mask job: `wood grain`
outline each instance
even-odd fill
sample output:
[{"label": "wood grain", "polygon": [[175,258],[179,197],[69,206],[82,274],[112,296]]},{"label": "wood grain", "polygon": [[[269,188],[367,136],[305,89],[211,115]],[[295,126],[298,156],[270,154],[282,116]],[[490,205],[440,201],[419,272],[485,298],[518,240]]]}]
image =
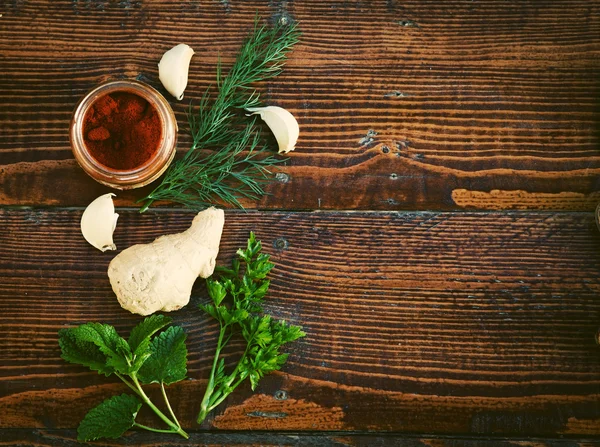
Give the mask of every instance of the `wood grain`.
[{"label": "wood grain", "polygon": [[[491,445],[501,447],[590,447],[599,445],[599,441],[591,439],[545,439],[467,438],[436,436],[413,436],[393,434],[314,433],[292,432],[264,433],[215,432],[211,433],[192,433],[188,442],[182,442],[175,438],[167,439],[163,436],[136,432],[132,432],[120,440],[95,441],[94,445],[112,446],[119,445],[152,445],[170,447],[189,445],[201,445],[205,447],[239,446],[266,447],[278,446],[315,447],[384,447],[390,446],[423,447],[486,447]],[[0,445],[11,445],[43,447],[49,446],[69,447],[82,445],[76,441],[76,433],[72,430],[6,430],[4,439],[0,440]]]},{"label": "wood grain", "polygon": [[[160,89],[155,66],[164,50],[183,40],[196,49],[186,98],[197,98],[213,80],[217,56],[230,63],[257,9],[266,20],[297,20],[304,34],[281,77],[260,87],[266,102],[286,107],[298,117],[302,136],[283,173],[269,188],[271,195],[247,207],[263,209],[351,209],[395,210],[516,209],[593,210],[600,190],[600,102],[600,5],[592,1],[509,2],[453,0],[444,2],[419,0],[359,1],[201,1],[176,4],[166,1],[9,1],[0,18],[0,103],[0,204],[83,206],[105,190],[83,174],[72,158],[68,140],[68,123],[75,104],[90,88],[109,78],[139,78]],[[184,152],[190,139],[184,135],[187,99],[180,103],[172,102],[182,129],[180,151]],[[144,190],[120,195],[125,205],[144,195]]]},{"label": "wood grain", "polygon": [[[253,229],[276,264],[267,308],[270,314],[304,326],[309,336],[289,346],[290,358],[283,371],[265,378],[254,394],[247,387],[237,391],[201,428],[226,430],[371,431],[465,435],[598,437],[600,433],[600,349],[593,339],[600,322],[600,237],[591,213],[510,212],[476,213],[348,213],[228,212],[218,263],[226,263]],[[123,385],[60,360],[56,334],[60,328],[88,321],[106,321],[125,334],[140,319],[122,310],[115,300],[105,273],[113,253],[101,253],[85,243],[77,228],[82,210],[32,210],[0,209],[0,313],[0,428],[72,429],[90,407],[109,396],[126,390]],[[189,379],[171,388],[172,399],[184,425],[195,431],[194,419],[208,372],[216,334],[214,324],[195,308],[207,298],[202,283],[198,283],[190,305],[172,315],[189,333]],[[194,214],[174,210],[144,214],[122,209],[115,237],[119,249],[187,228]],[[233,363],[240,344],[226,358]]]},{"label": "wood grain", "polygon": [[[309,336],[289,346],[290,358],[283,371],[267,376],[255,392],[242,386],[200,426],[194,424],[216,340],[216,326],[196,308],[207,299],[203,282],[196,284],[190,305],[171,315],[189,333],[189,379],[169,388],[175,408],[196,445],[441,446],[600,446],[600,348],[593,339],[600,325],[600,236],[591,213],[600,199],[600,9],[597,1],[389,0],[344,1],[340,0],[202,0],[191,2],[156,0],[8,0],[0,9],[0,313],[0,445],[75,445],[75,427],[89,408],[126,388],[113,378],[102,377],[59,359],[57,330],[88,321],[106,321],[125,334],[141,319],[119,308],[105,274],[114,253],[100,253],[85,243],[78,229],[83,206],[108,190],[87,177],[77,165],[69,148],[68,127],[74,106],[87,91],[106,79],[139,79],[163,91],[157,76],[157,63],[164,51],[182,41],[196,49],[185,101],[171,101],[181,127],[179,155],[189,146],[185,110],[214,80],[217,57],[229,66],[257,11],[268,23],[298,21],[304,35],[280,77],[258,87],[266,103],[283,106],[296,114],[302,130],[298,145],[260,202],[244,202],[245,207],[266,212],[229,212],[218,262],[226,264],[254,229],[276,264],[267,309],[276,317],[303,325]],[[120,217],[115,237],[119,249],[187,228],[194,214],[168,206],[141,216],[130,206],[148,192],[147,188],[117,195]],[[103,445],[184,445],[179,439],[132,431],[124,439]],[[236,342],[227,353],[228,366],[236,360],[242,345]],[[142,411],[141,422],[159,425],[150,413]]]}]

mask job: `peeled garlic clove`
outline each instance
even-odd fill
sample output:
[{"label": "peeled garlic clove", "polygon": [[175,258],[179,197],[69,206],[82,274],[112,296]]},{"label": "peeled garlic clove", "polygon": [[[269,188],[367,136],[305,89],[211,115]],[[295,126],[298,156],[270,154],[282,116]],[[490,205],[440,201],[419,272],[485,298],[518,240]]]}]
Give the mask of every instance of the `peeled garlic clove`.
[{"label": "peeled garlic clove", "polygon": [[80,225],[82,234],[86,241],[103,252],[109,250],[116,250],[116,246],[113,242],[112,236],[116,226],[117,220],[119,215],[115,213],[112,197],[116,194],[109,193],[99,197],[89,204],[82,216]]},{"label": "peeled garlic clove", "polygon": [[190,61],[194,52],[192,48],[185,44],[179,44],[164,53],[158,65],[159,71],[159,79],[168,92],[172,94],[176,99],[181,100],[184,95],[184,91],[187,86]]},{"label": "peeled garlic clove", "polygon": [[268,106],[266,107],[247,108],[246,111],[251,112],[250,115],[258,114],[271,130],[277,140],[279,147],[279,153],[285,153],[294,150],[299,134],[299,126],[294,116],[288,110],[275,106]]}]

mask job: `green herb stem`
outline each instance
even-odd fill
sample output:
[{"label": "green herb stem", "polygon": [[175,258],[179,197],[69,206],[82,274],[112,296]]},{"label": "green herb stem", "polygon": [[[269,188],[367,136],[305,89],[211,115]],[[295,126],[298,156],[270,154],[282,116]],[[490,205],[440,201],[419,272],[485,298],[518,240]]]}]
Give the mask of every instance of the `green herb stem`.
[{"label": "green herb stem", "polygon": [[[239,360],[237,365],[234,371],[229,375],[228,380],[222,383],[220,387],[212,390],[209,400],[207,404],[206,413],[207,414],[215,408],[222,402],[226,399],[229,394],[240,384],[243,379],[235,385],[231,387],[232,382],[234,381],[238,374],[240,366],[243,362],[246,355],[246,351],[243,356]],[[227,389],[227,391],[223,390]]]},{"label": "green herb stem", "polygon": [[[227,398],[230,393],[226,393],[221,396],[212,402],[208,408],[208,410],[207,414],[218,406]],[[241,378],[230,387],[231,392],[237,388],[245,379],[246,378]]]},{"label": "green herb stem", "polygon": [[[175,430],[171,429],[159,429],[151,427],[135,422],[134,421],[134,426],[148,431],[160,433],[169,433],[169,434],[173,433],[177,433]],[[190,437],[186,436],[186,440]]]},{"label": "green herb stem", "polygon": [[183,438],[189,439],[189,435],[179,426],[168,418],[161,410],[157,408],[143,390],[135,374],[130,377],[138,391],[138,394],[142,399],[157,415],[161,419],[172,429],[172,432],[180,434]]},{"label": "green herb stem", "polygon": [[140,209],[139,213],[143,213],[148,210],[153,203],[154,203],[154,199],[153,199],[150,194],[145,200],[146,200],[145,202]]},{"label": "green herb stem", "polygon": [[115,375],[125,384],[133,391],[139,396],[142,397],[137,388],[122,375],[119,373],[115,371]]},{"label": "green herb stem", "polygon": [[181,425],[178,420],[173,411],[166,393],[165,387],[163,382],[161,382],[160,385],[162,395],[165,403],[173,420],[177,425],[181,429]]},{"label": "green herb stem", "polygon": [[215,377],[220,356],[223,346],[223,340],[227,326],[222,324],[221,323],[219,337],[218,339],[209,380],[205,393],[202,400],[199,414],[196,422],[200,425],[211,411],[210,404],[211,397],[214,391],[215,385]]}]

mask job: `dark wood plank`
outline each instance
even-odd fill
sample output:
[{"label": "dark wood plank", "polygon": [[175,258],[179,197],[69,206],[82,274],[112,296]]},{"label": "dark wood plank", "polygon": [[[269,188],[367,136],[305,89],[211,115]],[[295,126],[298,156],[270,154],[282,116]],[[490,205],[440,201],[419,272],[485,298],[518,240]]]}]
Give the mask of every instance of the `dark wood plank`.
[{"label": "dark wood plank", "polygon": [[[67,130],[71,112],[82,94],[106,78],[140,78],[160,88],[155,67],[163,51],[175,43],[185,41],[196,49],[186,98],[196,98],[214,79],[214,67],[219,53],[227,64],[239,45],[257,9],[268,20],[299,20],[304,36],[282,76],[262,87],[267,102],[284,106],[297,115],[302,131],[298,147],[279,179],[269,189],[272,195],[246,206],[267,209],[517,209],[592,210],[600,199],[599,110],[600,84],[600,5],[590,0],[509,2],[456,0],[441,2],[432,0],[343,2],[318,0],[221,2],[207,0],[174,6],[168,1],[142,2],[38,1],[10,1],[0,17],[0,51],[2,62],[0,94],[0,204],[26,205],[31,204],[84,205],[104,191],[77,167],[70,152]],[[173,105],[183,130],[187,100]],[[121,194],[122,204],[130,204],[145,191]],[[190,140],[182,134],[181,152]]]},{"label": "dark wood plank", "polygon": [[[253,229],[276,263],[267,308],[273,315],[304,326],[309,336],[289,346],[291,356],[284,370],[265,379],[254,394],[247,387],[237,391],[202,427],[229,430],[358,430],[465,435],[562,436],[600,436],[600,348],[593,339],[600,322],[600,236],[591,213],[257,213],[227,212],[219,262],[227,262]],[[82,210],[32,210],[0,209],[0,313],[0,428],[74,428],[87,410],[111,394],[127,391],[123,385],[60,360],[56,332],[63,327],[89,321],[109,322],[125,334],[139,319],[118,307],[105,273],[113,253],[101,253],[85,243],[77,228]],[[172,400],[186,427],[192,429],[215,341],[215,325],[195,308],[206,299],[203,284],[198,283],[190,306],[172,315],[189,332],[189,380],[172,387]],[[115,236],[119,249],[187,228],[193,214],[173,211],[143,214],[122,210]]]},{"label": "dark wood plank", "polygon": [[[534,445],[540,447],[590,447],[600,445],[600,441],[589,439],[545,439],[465,438],[434,436],[412,436],[393,434],[321,433],[285,432],[266,433],[237,432],[220,432],[192,433],[188,442],[181,441],[177,438],[138,432],[132,432],[118,440],[107,440],[95,442],[94,445],[114,446],[119,445],[153,445],[171,447],[190,445],[201,445],[206,447],[221,446],[262,446],[331,447],[385,447],[392,446],[421,447],[482,447],[486,446],[505,447],[530,447]],[[76,433],[72,430],[49,430],[45,429],[27,430],[3,430],[4,437],[0,441],[0,445],[13,445],[42,447],[47,446],[60,447],[81,446],[76,440]]]}]

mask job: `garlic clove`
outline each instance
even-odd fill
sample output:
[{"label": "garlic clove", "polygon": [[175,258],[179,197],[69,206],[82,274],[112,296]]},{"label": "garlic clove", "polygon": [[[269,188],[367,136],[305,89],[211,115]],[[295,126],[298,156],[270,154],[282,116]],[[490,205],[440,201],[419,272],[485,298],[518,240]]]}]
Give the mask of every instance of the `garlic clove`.
[{"label": "garlic clove", "polygon": [[113,241],[112,235],[116,227],[117,220],[119,215],[115,213],[112,197],[116,194],[109,193],[99,197],[89,204],[82,216],[80,224],[82,234],[86,241],[101,251],[116,250],[116,247]]},{"label": "garlic clove", "polygon": [[269,106],[265,107],[247,108],[246,111],[250,112],[250,115],[258,114],[271,130],[277,140],[279,147],[279,153],[285,153],[294,150],[299,134],[299,126],[297,121],[291,113],[285,109],[275,106]]},{"label": "garlic clove", "polygon": [[179,44],[164,53],[158,65],[159,73],[159,79],[168,92],[172,94],[176,99],[181,100],[184,95],[184,91],[187,86],[190,61],[194,52],[192,48],[185,44]]}]

